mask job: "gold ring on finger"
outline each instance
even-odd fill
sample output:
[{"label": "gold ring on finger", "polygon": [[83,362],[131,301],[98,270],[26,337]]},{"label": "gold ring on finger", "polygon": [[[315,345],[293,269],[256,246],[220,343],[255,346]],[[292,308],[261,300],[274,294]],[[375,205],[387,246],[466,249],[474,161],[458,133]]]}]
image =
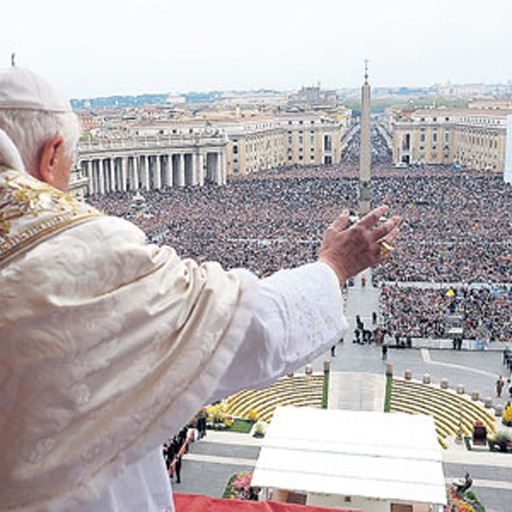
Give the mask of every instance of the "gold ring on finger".
[{"label": "gold ring on finger", "polygon": [[394,247],[385,241],[383,240],[379,242],[380,247],[379,252],[380,257],[385,257],[394,250]]}]

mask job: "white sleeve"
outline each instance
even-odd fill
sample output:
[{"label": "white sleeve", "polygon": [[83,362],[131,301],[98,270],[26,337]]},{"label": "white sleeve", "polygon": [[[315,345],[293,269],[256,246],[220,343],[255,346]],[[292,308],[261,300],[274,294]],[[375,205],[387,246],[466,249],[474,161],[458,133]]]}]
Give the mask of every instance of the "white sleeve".
[{"label": "white sleeve", "polygon": [[242,389],[268,386],[279,377],[296,370],[320,355],[343,336],[347,323],[342,311],[343,307],[341,292],[336,274],[328,265],[321,263],[313,263],[289,270],[282,270],[268,278],[260,280],[257,285],[259,289],[254,300],[254,308],[253,319],[245,335],[243,342],[234,359],[222,378],[210,401],[214,401],[229,395]]}]

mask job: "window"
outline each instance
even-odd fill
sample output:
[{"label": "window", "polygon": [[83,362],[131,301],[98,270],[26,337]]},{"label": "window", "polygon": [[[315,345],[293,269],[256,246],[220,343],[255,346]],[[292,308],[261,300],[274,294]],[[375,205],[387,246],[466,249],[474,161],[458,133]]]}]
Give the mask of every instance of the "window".
[{"label": "window", "polygon": [[233,148],[233,154],[238,154],[238,145],[234,145]]}]

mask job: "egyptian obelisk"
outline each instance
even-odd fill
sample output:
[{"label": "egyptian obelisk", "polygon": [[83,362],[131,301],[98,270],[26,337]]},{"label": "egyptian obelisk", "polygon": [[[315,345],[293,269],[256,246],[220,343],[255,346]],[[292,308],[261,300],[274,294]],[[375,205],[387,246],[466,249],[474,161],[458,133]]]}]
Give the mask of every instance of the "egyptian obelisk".
[{"label": "egyptian obelisk", "polygon": [[370,190],[371,168],[371,89],[368,80],[368,60],[365,60],[365,81],[362,87],[361,104],[361,121],[360,128],[361,132],[360,155],[359,188],[359,214],[364,215],[370,211],[371,205]]}]

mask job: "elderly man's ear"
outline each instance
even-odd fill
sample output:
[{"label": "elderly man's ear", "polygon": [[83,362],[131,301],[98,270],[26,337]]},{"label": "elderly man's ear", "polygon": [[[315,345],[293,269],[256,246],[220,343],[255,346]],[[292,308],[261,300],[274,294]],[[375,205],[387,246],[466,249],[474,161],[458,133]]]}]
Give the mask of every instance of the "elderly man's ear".
[{"label": "elderly man's ear", "polygon": [[46,141],[41,151],[39,161],[37,165],[35,177],[42,181],[63,191],[67,190],[69,179],[69,175],[71,168],[71,159],[66,156],[64,149],[64,141],[62,135],[56,135]]}]

